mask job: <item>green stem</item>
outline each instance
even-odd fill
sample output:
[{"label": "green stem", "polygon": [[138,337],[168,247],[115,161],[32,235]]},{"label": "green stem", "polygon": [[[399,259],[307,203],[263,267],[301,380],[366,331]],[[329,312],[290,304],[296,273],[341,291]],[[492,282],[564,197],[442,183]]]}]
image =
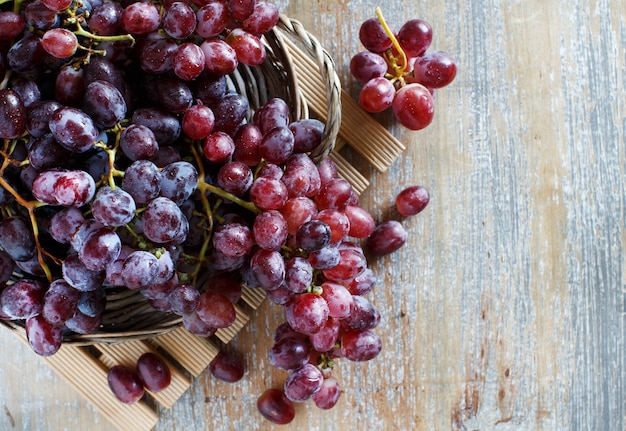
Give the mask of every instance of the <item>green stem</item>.
[{"label": "green stem", "polygon": [[78,21],[76,21],[77,30],[73,31],[77,36],[81,36],[97,41],[130,41],[132,47],[135,43],[135,40],[133,36],[129,34],[116,35],[106,36],[94,34],[86,30],[82,27]]}]

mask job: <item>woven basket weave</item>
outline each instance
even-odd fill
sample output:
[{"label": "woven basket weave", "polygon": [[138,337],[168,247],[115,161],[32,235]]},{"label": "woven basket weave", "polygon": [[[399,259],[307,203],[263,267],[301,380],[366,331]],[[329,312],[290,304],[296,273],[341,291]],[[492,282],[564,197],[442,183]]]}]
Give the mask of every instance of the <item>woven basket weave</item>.
[{"label": "woven basket weave", "polygon": [[[236,71],[228,77],[228,86],[248,98],[252,110],[257,109],[274,96],[283,98],[291,108],[291,116],[293,120],[306,118],[310,115],[306,98],[299,88],[298,81],[292,62],[289,48],[284,43],[284,38],[288,38],[319,65],[321,76],[326,85],[327,119],[321,144],[310,153],[311,158],[317,162],[328,156],[334,147],[341,121],[341,88],[332,57],[323,49],[318,41],[297,21],[281,15],[277,27],[266,34],[264,40],[267,53],[267,57],[263,65],[252,67],[240,65]],[[107,305],[100,329],[94,333],[85,335],[69,333],[64,336],[64,343],[76,345],[88,345],[98,343],[113,343],[158,336],[181,326],[182,320],[180,316],[155,310],[144,296],[136,291],[118,287],[107,287]],[[0,321],[0,323],[24,334],[24,321]],[[19,279],[20,274],[14,276]]]}]

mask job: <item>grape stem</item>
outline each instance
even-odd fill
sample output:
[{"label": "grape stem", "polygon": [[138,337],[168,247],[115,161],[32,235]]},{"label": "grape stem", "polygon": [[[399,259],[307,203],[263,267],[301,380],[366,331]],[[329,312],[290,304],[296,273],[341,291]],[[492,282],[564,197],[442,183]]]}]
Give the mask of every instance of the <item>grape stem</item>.
[{"label": "grape stem", "polygon": [[[59,260],[54,256],[44,251],[40,243],[38,226],[35,214],[35,210],[46,205],[45,203],[38,201],[29,201],[25,199],[8,183],[4,177],[4,172],[6,169],[12,162],[7,153],[3,152],[1,154],[4,159],[0,168],[0,186],[10,193],[15,199],[17,203],[27,210],[32,229],[38,256],[38,261],[48,281],[52,281],[52,275],[50,270],[44,259],[44,255],[45,255],[52,259],[55,263],[59,263]],[[13,143],[5,146],[10,147],[9,154],[10,154],[15,146],[15,140]]]},{"label": "grape stem", "polygon": [[403,83],[403,76],[408,66],[408,62],[406,54],[392,31],[385,20],[380,7],[376,7],[375,12],[376,16],[397,51],[400,58],[400,62],[397,61],[397,58],[393,57],[393,55],[386,53],[385,57],[395,72],[395,78]]}]

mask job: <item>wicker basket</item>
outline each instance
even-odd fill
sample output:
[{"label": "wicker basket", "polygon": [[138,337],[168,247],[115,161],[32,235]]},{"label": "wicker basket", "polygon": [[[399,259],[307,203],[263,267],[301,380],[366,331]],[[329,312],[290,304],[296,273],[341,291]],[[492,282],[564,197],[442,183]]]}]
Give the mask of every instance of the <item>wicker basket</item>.
[{"label": "wicker basket", "polygon": [[[326,84],[327,117],[322,143],[310,154],[314,161],[318,161],[329,155],[333,148],[338,134],[341,121],[341,88],[331,56],[324,50],[316,39],[297,21],[281,15],[276,29],[269,32],[264,38],[267,54],[265,62],[261,66],[251,67],[241,65],[228,79],[229,86],[248,98],[252,110],[257,109],[272,97],[280,97],[287,101],[291,109],[292,119],[310,118],[307,101],[299,89],[298,80],[292,62],[289,48],[284,43],[284,38],[289,38],[319,65],[323,80]],[[69,333],[65,335],[63,342],[77,346],[101,343],[113,343],[154,337],[170,331],[182,325],[180,316],[155,310],[139,292],[124,288],[110,287],[107,291],[107,305],[100,329],[95,333],[84,335]],[[0,323],[24,335],[24,321],[0,321]]]}]

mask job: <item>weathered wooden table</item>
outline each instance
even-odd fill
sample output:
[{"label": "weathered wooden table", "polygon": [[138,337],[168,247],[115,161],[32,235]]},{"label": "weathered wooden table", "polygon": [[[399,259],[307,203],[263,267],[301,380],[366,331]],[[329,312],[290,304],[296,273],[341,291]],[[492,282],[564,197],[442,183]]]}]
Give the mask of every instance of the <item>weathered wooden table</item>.
[{"label": "weathered wooden table", "polygon": [[[372,181],[361,202],[380,220],[390,217],[394,194],[407,184],[421,184],[429,188],[433,199],[424,214],[403,221],[411,237],[401,252],[372,263],[382,280],[372,298],[384,313],[378,332],[384,340],[384,351],[374,362],[355,365],[340,361],[337,370],[344,392],[335,409],[321,412],[311,403],[299,405],[293,425],[274,429],[341,430],[626,430],[625,328],[626,164],[626,8],[621,1],[415,1],[388,0],[381,5],[388,21],[397,27],[413,16],[428,20],[434,29],[433,48],[453,52],[460,67],[455,83],[437,93],[435,122],[423,132],[407,132],[389,123],[389,128],[409,149],[382,175],[349,153],[345,155]],[[267,364],[270,331],[281,321],[278,309],[266,302],[229,347],[244,352],[248,370],[242,382],[232,385],[217,382],[206,371],[171,409],[162,411],[156,430],[274,430],[255,410],[255,399],[265,387],[280,385],[286,375]],[[112,430],[113,426],[6,330],[0,334],[0,430]],[[357,37],[360,22],[373,16],[377,1],[286,1],[276,2],[287,15],[300,21],[321,41],[335,59],[344,88],[354,97],[359,92],[346,67],[351,56],[361,48]]]}]

